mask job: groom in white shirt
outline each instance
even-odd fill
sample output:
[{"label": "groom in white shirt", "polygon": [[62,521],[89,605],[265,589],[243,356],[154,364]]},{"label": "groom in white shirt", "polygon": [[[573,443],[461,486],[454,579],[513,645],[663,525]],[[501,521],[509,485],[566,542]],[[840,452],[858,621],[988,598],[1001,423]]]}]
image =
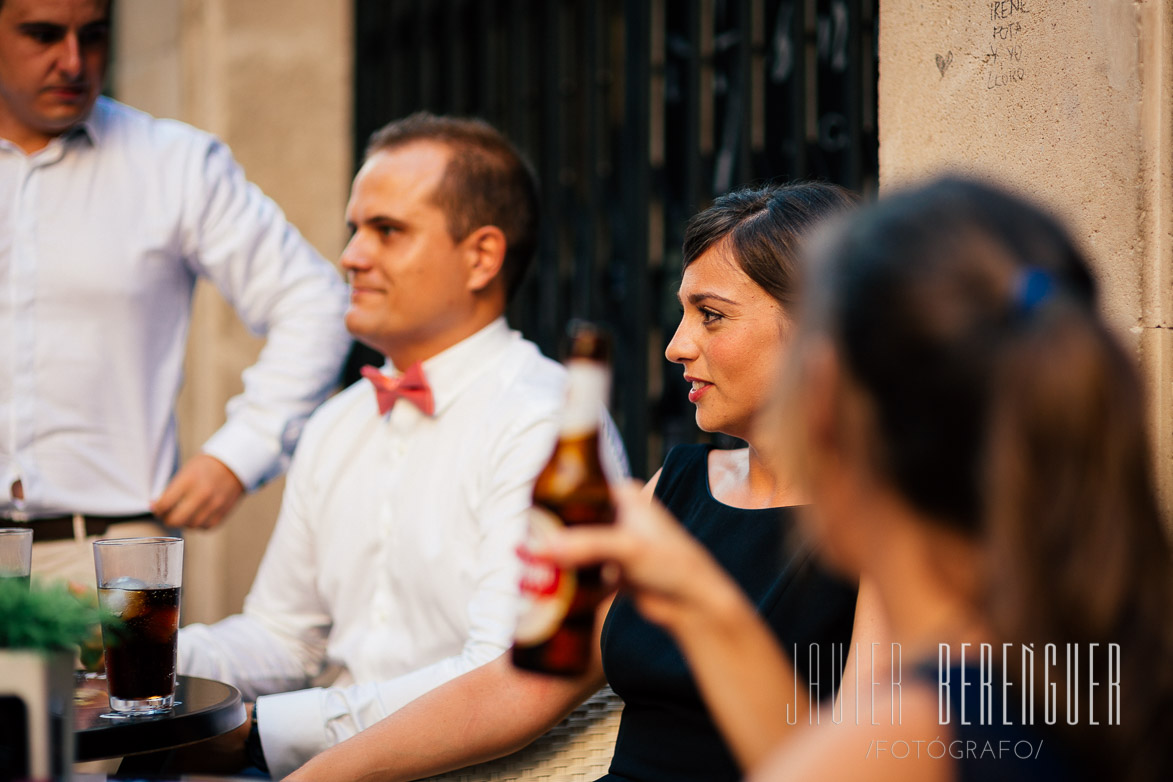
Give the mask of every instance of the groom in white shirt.
[{"label": "groom in white shirt", "polygon": [[[552,450],[563,400],[564,370],[505,324],[504,309],[536,249],[538,190],[529,168],[504,137],[484,122],[418,114],[393,123],[373,136],[346,210],[353,235],[341,258],[352,292],[345,324],[354,336],[385,355],[387,363],[321,407],[309,421],[289,473],[281,514],[243,612],[211,626],[189,625],[180,634],[180,671],[232,682],[256,703],[251,727],[217,742],[230,760],[242,754],[280,779],[317,753],[365,728],[425,692],[498,656],[511,642],[519,571],[514,549],[521,539],[533,480]],[[327,665],[342,669],[332,687],[305,689]],[[623,465],[622,448],[612,445],[612,464]]]}]

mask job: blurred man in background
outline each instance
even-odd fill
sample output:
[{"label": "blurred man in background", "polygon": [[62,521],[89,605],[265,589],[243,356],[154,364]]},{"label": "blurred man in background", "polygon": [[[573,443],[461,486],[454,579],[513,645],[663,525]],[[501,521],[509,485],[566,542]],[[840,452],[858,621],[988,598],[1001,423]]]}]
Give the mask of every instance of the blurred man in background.
[{"label": "blurred man in background", "polygon": [[[109,0],[0,0],[0,335],[0,524],[28,524],[34,531],[34,573],[93,583],[92,540],[158,533],[157,520],[174,526],[214,527],[243,494],[282,472],[306,418],[333,388],[348,342],[342,321],[347,293],[337,274],[288,223],[278,207],[246,179],[227,148],[215,138],[176,121],[158,120],[100,95],[107,65],[111,10]],[[193,288],[200,277],[214,283],[251,331],[268,337],[258,362],[243,374],[244,392],[229,402],[227,422],[183,466],[179,466],[174,409],[181,382]]]}]

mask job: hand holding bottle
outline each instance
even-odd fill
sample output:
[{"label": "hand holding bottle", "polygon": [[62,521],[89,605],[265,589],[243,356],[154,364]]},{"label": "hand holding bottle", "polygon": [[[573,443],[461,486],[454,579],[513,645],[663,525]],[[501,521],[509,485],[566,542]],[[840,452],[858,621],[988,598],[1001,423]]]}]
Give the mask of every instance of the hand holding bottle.
[{"label": "hand holding bottle", "polygon": [[[572,328],[572,340],[567,364],[568,378],[567,400],[558,441],[550,459],[536,479],[529,522],[528,550],[538,551],[564,527],[608,525],[614,521],[614,507],[600,457],[599,426],[610,392],[610,344],[604,333],[592,324],[577,322]],[[512,651],[512,662],[520,668],[562,675],[578,675],[586,670],[592,656],[596,607],[611,592],[598,565],[562,569],[541,558],[528,558],[526,562],[521,586],[523,604]]]},{"label": "hand holding bottle", "polygon": [[649,492],[642,491],[637,481],[614,487],[613,494],[617,507],[617,523],[611,526],[583,526],[561,530],[530,555],[564,569],[613,564],[618,570],[620,587],[631,594],[639,611],[649,620],[671,631],[682,629],[690,622],[705,623],[720,615],[731,599],[741,602],[738,588],[709,554]]}]

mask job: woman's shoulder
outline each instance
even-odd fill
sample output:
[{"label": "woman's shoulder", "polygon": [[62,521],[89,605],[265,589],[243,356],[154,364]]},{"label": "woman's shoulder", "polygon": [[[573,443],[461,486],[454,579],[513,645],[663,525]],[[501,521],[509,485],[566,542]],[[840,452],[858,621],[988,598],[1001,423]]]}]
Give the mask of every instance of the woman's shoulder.
[{"label": "woman's shoulder", "polygon": [[693,476],[698,470],[707,472],[707,457],[713,446],[705,444],[685,444],[675,446],[668,452],[663,465],[658,473],[657,496],[661,494],[662,489],[686,476]]},{"label": "woman's shoulder", "polygon": [[704,504],[709,493],[707,457],[713,446],[689,444],[674,446],[666,456],[664,463],[658,473],[653,496],[679,517],[682,510]]},{"label": "woman's shoulder", "polygon": [[686,519],[696,512],[701,512],[707,523],[720,525],[736,518],[761,516],[776,522],[776,509],[759,509],[728,505],[718,499],[717,488],[731,486],[744,479],[748,450],[719,450],[710,444],[681,446],[672,449],[658,475],[654,496],[688,526]]}]

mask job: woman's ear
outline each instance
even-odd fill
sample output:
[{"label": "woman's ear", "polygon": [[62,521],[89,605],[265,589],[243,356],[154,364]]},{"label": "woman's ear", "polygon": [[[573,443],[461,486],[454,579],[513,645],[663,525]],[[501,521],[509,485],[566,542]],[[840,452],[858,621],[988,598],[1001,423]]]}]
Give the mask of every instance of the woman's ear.
[{"label": "woman's ear", "polygon": [[[501,229],[491,225],[477,228],[465,238],[463,244],[467,247],[469,267],[469,289],[475,292],[479,292],[487,288],[501,276],[507,245],[506,239]],[[502,287],[505,281],[501,279]]]}]

